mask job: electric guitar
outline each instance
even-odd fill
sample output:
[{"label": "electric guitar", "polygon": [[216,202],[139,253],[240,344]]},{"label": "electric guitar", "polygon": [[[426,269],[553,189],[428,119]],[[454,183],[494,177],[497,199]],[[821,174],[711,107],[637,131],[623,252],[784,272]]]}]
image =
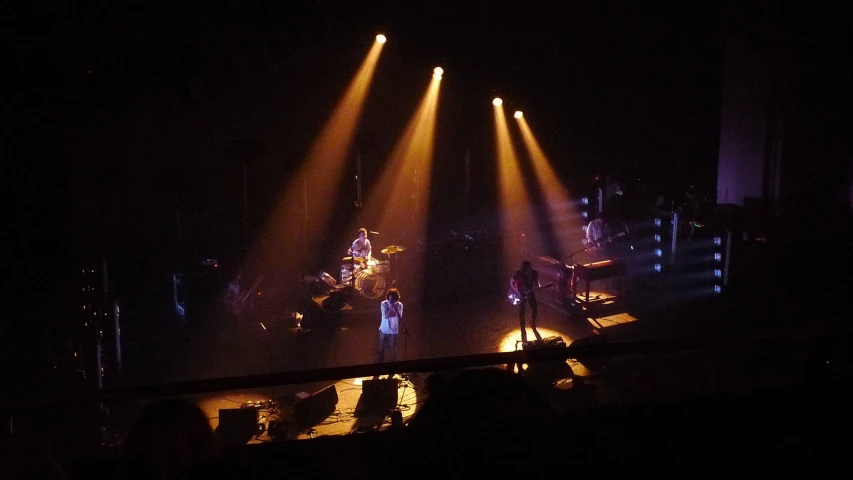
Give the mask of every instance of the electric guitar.
[{"label": "electric guitar", "polygon": [[590,242],[588,244],[588,248],[596,248],[611,242],[616,239],[622,237],[626,235],[626,232],[620,232],[618,234],[597,240],[598,241]]},{"label": "electric guitar", "polygon": [[518,305],[521,301],[523,299],[530,295],[530,293],[535,292],[536,290],[553,287],[555,283],[548,283],[548,284],[537,287],[532,290],[532,291],[525,294],[521,294],[512,288],[509,289],[508,296],[508,301],[513,305]]},{"label": "electric guitar", "polygon": [[227,300],[228,306],[231,313],[236,316],[240,316],[243,310],[246,306],[251,295],[255,292],[257,288],[261,283],[265,277],[260,277],[257,281],[244,295],[240,296],[238,295],[235,300]]}]

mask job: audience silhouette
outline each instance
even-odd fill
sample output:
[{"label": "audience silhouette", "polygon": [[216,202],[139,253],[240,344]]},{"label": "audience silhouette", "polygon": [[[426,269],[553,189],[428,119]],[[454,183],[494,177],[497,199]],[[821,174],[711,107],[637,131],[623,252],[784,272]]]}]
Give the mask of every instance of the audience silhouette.
[{"label": "audience silhouette", "polygon": [[147,406],[131,428],[121,456],[120,477],[126,479],[159,479],[180,478],[186,475],[189,468],[205,464],[216,459],[219,453],[214,432],[204,412],[196,405],[184,399],[177,398],[158,401]]},{"label": "audience silhouette", "polygon": [[[409,420],[408,429],[413,446],[410,451],[419,453],[405,461],[408,465],[417,467],[418,471],[446,472],[452,470],[455,475],[463,471],[483,473],[484,469],[505,475],[509,471],[531,472],[550,464],[547,435],[542,435],[558,416],[546,398],[521,377],[501,368],[492,367],[464,371],[446,379],[430,383],[433,387],[421,409]],[[536,459],[536,465],[532,465],[526,459]]]}]

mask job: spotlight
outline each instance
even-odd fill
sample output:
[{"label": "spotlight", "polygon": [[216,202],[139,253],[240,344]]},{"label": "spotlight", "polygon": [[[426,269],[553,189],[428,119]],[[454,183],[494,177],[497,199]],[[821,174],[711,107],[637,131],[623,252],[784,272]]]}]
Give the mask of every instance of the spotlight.
[{"label": "spotlight", "polygon": [[494,106],[501,106],[503,101],[502,100],[500,97],[496,97],[492,102]]},{"label": "spotlight", "polygon": [[654,252],[656,257],[662,257],[662,250],[660,249],[655,249]]},{"label": "spotlight", "polygon": [[587,211],[583,211],[582,213],[582,217],[584,218],[588,218],[588,213]]},{"label": "spotlight", "polygon": [[387,39],[383,34],[380,34],[376,36],[376,41],[381,44],[382,44],[386,43]]},{"label": "spotlight", "polygon": [[581,203],[584,205],[588,205],[589,203],[589,199],[588,197],[584,197],[581,199]]},{"label": "spotlight", "polygon": [[657,234],[655,234],[654,237],[654,239],[656,243],[660,243],[661,241],[661,235]]},{"label": "spotlight", "polygon": [[654,270],[657,272],[661,272],[662,268],[662,265],[660,264],[655,264],[654,266]]},{"label": "spotlight", "polygon": [[441,79],[444,71],[441,67],[436,67],[434,70],[434,74],[433,76],[437,79]]},{"label": "spotlight", "polygon": [[715,269],[714,272],[714,276],[718,278],[721,278],[722,276],[722,271],[719,269]]},{"label": "spotlight", "polygon": [[721,293],[721,287],[719,285],[715,285],[714,288],[714,292],[717,293]]},{"label": "spotlight", "polygon": [[714,256],[714,260],[717,261],[721,261],[722,259],[722,254],[720,253],[715,253]]},{"label": "spotlight", "polygon": [[715,246],[721,246],[721,238],[719,237],[714,237],[713,241]]},{"label": "spotlight", "polygon": [[516,111],[514,114],[514,118],[519,119],[523,117],[523,113],[520,111]]},{"label": "spotlight", "polygon": [[655,217],[654,222],[655,227],[660,227],[662,223],[660,218],[656,218]]}]

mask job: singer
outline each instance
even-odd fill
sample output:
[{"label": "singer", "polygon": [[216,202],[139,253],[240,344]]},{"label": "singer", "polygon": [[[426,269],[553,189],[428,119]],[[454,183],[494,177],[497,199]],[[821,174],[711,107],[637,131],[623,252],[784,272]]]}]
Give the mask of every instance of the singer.
[{"label": "singer", "polygon": [[387,350],[389,361],[397,361],[397,344],[398,332],[403,313],[403,304],[400,300],[400,296],[399,291],[395,288],[391,288],[387,293],[386,299],[381,304],[381,322],[379,328],[379,338],[378,351],[379,355],[377,363],[381,363],[385,361],[386,357],[386,342],[388,345]]}]

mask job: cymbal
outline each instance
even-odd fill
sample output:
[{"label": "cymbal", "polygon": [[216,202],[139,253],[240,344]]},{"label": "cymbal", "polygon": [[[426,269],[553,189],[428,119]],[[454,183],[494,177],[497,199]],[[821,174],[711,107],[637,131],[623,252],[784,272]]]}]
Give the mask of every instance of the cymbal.
[{"label": "cymbal", "polygon": [[405,251],[405,247],[397,245],[389,245],[381,250],[381,253],[386,254],[393,254]]}]

